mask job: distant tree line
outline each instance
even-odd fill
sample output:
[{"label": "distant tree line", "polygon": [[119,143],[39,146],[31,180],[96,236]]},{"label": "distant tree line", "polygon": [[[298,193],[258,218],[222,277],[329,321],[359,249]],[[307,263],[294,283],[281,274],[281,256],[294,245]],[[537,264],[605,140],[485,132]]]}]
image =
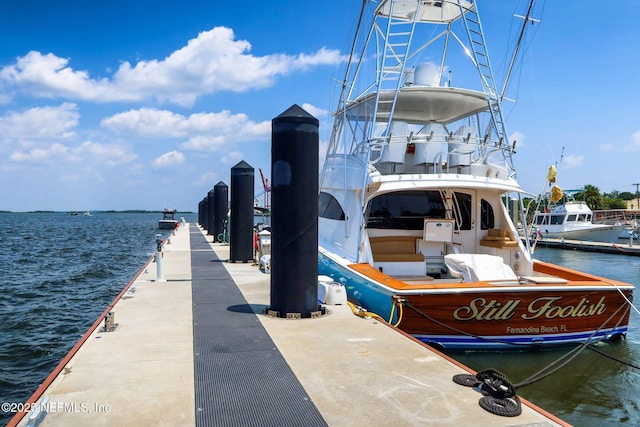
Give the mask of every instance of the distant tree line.
[{"label": "distant tree line", "polygon": [[580,192],[574,195],[574,200],[583,201],[593,210],[626,209],[627,205],[626,201],[632,200],[638,197],[638,195],[630,192],[620,192],[614,189],[613,192],[601,194],[599,188],[593,185],[585,185],[582,192]]},{"label": "distant tree line", "polygon": [[561,204],[570,200],[581,201],[585,202],[591,210],[600,210],[623,209],[627,209],[627,204],[626,202],[640,197],[640,195],[630,192],[621,192],[614,190],[609,193],[601,193],[599,188],[593,185],[588,184],[583,187],[582,191],[573,194],[569,197],[565,194],[557,204]]},{"label": "distant tree line", "polygon": [[[590,209],[595,211],[600,210],[627,209],[627,201],[640,198],[640,194],[628,192],[620,192],[615,190],[609,193],[602,194],[597,186],[591,185],[585,185],[582,190],[576,193],[572,191],[570,197],[565,193],[557,204],[562,204],[568,201],[583,201],[588,205]],[[529,223],[532,221],[536,211],[545,208],[544,200],[540,205],[540,199],[535,199],[525,198],[524,203],[526,211],[527,220]],[[640,209],[640,207],[635,207],[635,209]]]}]

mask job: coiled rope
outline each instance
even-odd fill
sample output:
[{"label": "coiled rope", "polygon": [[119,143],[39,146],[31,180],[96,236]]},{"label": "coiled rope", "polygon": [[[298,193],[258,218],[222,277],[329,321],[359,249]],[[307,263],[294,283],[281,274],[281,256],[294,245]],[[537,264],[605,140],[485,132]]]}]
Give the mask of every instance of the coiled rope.
[{"label": "coiled rope", "polygon": [[483,395],[479,402],[480,406],[487,411],[496,415],[511,417],[521,415],[521,403],[516,390],[539,381],[553,374],[568,364],[587,348],[597,351],[590,343],[591,339],[624,307],[628,305],[621,305],[609,318],[582,343],[520,383],[513,385],[505,375],[494,369],[487,369],[479,372],[475,375],[465,374],[454,375],[453,380],[456,384],[472,387],[477,387]]},{"label": "coiled rope", "polygon": [[483,395],[479,402],[480,406],[487,411],[496,415],[508,417],[514,417],[520,415],[522,411],[521,402],[516,393],[516,387],[509,381],[507,377],[500,372],[494,369],[487,369],[477,373],[476,375],[464,374],[455,375],[452,380],[460,385],[478,388]]},{"label": "coiled rope", "polygon": [[[521,402],[516,390],[539,381],[553,374],[568,364],[580,354],[586,347],[597,353],[640,370],[638,366],[621,361],[597,349],[591,344],[591,340],[624,308],[637,310],[630,301],[615,284],[611,283],[622,295],[625,301],[604,323],[579,345],[520,383],[512,384],[508,378],[498,370],[490,368],[479,372],[475,375],[467,374],[461,374],[453,376],[453,381],[460,385],[477,388],[484,396],[479,400],[479,405],[488,412],[499,416],[512,417],[520,415],[522,411]],[[391,325],[397,327],[402,319],[402,309],[405,305],[421,316],[437,324],[458,334],[469,336],[486,341],[504,343],[503,341],[488,338],[468,333],[445,324],[431,317],[414,306],[406,298],[394,298],[393,308],[398,304],[398,321]],[[353,313],[361,317],[369,317],[391,324],[394,314],[393,310],[388,322],[380,316],[361,307],[348,302]],[[507,343],[513,345],[530,346],[530,344]]]}]

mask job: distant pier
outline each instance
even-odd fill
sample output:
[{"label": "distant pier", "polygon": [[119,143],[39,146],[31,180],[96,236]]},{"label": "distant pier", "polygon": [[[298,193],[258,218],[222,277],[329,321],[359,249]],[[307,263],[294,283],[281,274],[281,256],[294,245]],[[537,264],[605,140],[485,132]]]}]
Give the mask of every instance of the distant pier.
[{"label": "distant pier", "polygon": [[640,242],[634,240],[631,245],[628,240],[619,239],[619,242],[612,243],[585,241],[562,239],[541,238],[537,241],[536,246],[540,247],[561,249],[578,250],[582,251],[615,254],[634,256],[640,256]]}]

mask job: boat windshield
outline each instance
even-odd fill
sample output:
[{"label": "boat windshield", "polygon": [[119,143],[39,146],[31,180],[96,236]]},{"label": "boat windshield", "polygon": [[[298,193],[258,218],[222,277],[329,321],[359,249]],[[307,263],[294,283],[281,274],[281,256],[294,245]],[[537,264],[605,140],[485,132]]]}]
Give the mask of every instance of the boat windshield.
[{"label": "boat windshield", "polygon": [[566,215],[552,215],[544,214],[542,215],[538,215],[536,218],[536,223],[537,225],[546,224],[562,224],[564,220],[565,216]]},{"label": "boat windshield", "polygon": [[390,229],[402,229],[419,230],[423,228],[424,218],[445,218],[446,210],[439,191],[405,191],[383,194],[371,200],[369,207],[369,211],[367,223],[367,228]]}]

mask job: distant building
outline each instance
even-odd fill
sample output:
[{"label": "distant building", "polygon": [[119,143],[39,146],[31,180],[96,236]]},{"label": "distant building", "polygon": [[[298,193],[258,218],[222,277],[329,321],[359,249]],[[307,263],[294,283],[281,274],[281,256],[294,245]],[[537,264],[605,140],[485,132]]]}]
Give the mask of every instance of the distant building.
[{"label": "distant building", "polygon": [[639,210],[640,208],[640,198],[636,198],[631,200],[626,201],[626,208],[632,210]]}]

